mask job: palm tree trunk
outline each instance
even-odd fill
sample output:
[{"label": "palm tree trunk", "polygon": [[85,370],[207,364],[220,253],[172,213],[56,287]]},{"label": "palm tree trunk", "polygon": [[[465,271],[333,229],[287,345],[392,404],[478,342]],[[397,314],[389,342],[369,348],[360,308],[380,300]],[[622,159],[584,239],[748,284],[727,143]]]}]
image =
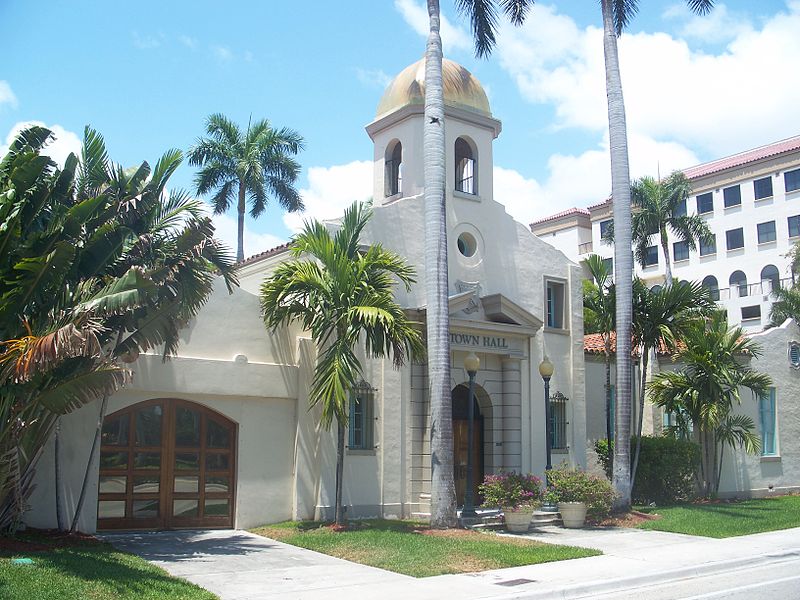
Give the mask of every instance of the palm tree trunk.
[{"label": "palm tree trunk", "polygon": [[650,350],[645,346],[642,347],[642,368],[641,379],[638,408],[638,414],[636,434],[636,444],[634,458],[631,473],[631,481],[630,486],[632,491],[634,487],[641,447],[641,440],[643,424],[643,414],[645,402],[645,391],[646,387],[647,371],[649,363],[649,354]]},{"label": "palm tree trunk", "polygon": [[243,245],[244,229],[246,202],[245,191],[245,186],[243,181],[240,181],[238,191],[237,218],[237,262],[242,262],[244,259],[244,252]]},{"label": "palm tree trunk", "polygon": [[605,371],[606,379],[605,383],[606,403],[606,418],[607,452],[607,458],[609,466],[609,471],[613,474],[613,457],[614,453],[613,448],[612,423],[611,371],[610,360],[610,341],[606,333],[604,339],[605,353],[604,351]]},{"label": "palm tree trunk", "polygon": [[671,286],[673,281],[671,266],[671,257],[666,229],[663,226],[660,231],[661,244],[665,259],[665,281],[667,286]]},{"label": "palm tree trunk", "polygon": [[633,263],[631,237],[631,200],[625,111],[612,9],[612,0],[601,0],[604,31],[604,44],[609,130],[615,247],[614,258],[617,271],[616,284],[616,318],[617,330],[616,377],[617,385],[616,418],[613,482],[617,495],[614,506],[615,510],[628,510],[631,504],[630,469],[631,383],[631,339]]},{"label": "palm tree trunk", "polygon": [[431,414],[430,442],[431,446],[431,526],[439,528],[453,527],[457,524],[453,460],[452,403],[449,386],[450,378],[447,246],[446,231],[444,107],[442,76],[442,50],[440,32],[440,9],[438,0],[427,0],[430,27],[425,56],[425,99],[423,141],[425,220],[426,279],[428,372]]},{"label": "palm tree trunk", "polygon": [[715,495],[718,495],[721,478],[721,473],[723,465],[724,451],[725,446],[723,443],[720,447],[720,450],[718,462],[718,467],[715,473],[714,491]]},{"label": "palm tree trunk", "polygon": [[55,486],[55,499],[57,527],[58,531],[64,531],[63,518],[63,509],[61,496],[62,482],[62,477],[60,461],[60,424],[61,416],[56,419],[54,438],[54,464]]},{"label": "palm tree trunk", "polygon": [[[108,400],[108,395],[104,395],[102,400],[97,422],[95,434],[85,470],[84,476],[78,502],[75,509],[69,532],[72,535],[76,530],[87,492],[89,478],[94,460],[101,437],[103,423],[106,415]],[[122,339],[123,329],[117,331],[116,339],[113,347],[109,353],[110,357],[114,355]]]},{"label": "palm tree trunk", "polygon": [[337,526],[344,526],[345,522],[342,501],[343,477],[344,449],[345,428],[341,419],[337,419],[337,458],[336,471],[335,494],[335,522]]},{"label": "palm tree trunk", "polygon": [[101,436],[103,422],[106,414],[108,399],[108,395],[104,395],[101,404],[95,434],[86,467],[80,494],[69,532],[71,534],[76,531],[79,520],[82,510],[88,485],[89,478],[97,451]]}]

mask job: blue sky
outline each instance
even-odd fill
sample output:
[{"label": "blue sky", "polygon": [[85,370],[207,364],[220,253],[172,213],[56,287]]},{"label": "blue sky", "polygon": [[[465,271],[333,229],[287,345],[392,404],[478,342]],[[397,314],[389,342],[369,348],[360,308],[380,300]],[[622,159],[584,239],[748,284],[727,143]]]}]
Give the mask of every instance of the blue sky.
[{"label": "blue sky", "polygon": [[[307,140],[300,185],[308,208],[306,216],[331,218],[352,201],[370,195],[372,145],[364,130],[389,79],[424,53],[425,14],[422,0],[360,0],[296,2],[139,1],[131,4],[54,0],[45,5],[15,0],[0,3],[0,36],[6,49],[0,67],[0,146],[21,123],[38,120],[53,128],[61,137],[52,150],[56,159],[75,147],[86,123],[105,135],[113,160],[128,165],[156,158],[169,147],[188,148],[202,131],[206,115],[218,111],[245,125],[250,115],[297,129]],[[800,82],[795,74],[800,60],[800,0],[720,1],[711,15],[701,19],[688,14],[682,2],[643,0],[641,13],[619,43],[628,113],[633,176],[664,172],[800,134]],[[503,121],[503,132],[495,144],[495,195],[519,221],[528,222],[571,206],[585,206],[602,200],[609,190],[599,2],[583,0],[537,3],[523,29],[503,28],[495,54],[488,60],[475,60],[464,20],[453,11],[453,1],[441,0],[447,23],[443,33],[446,55],[468,67],[486,87],[494,115]],[[271,207],[260,221],[247,221],[246,252],[252,254],[287,239],[300,220]],[[172,179],[175,187],[191,188],[193,169],[185,164]],[[220,235],[232,243],[236,236],[232,218],[217,217]]]}]

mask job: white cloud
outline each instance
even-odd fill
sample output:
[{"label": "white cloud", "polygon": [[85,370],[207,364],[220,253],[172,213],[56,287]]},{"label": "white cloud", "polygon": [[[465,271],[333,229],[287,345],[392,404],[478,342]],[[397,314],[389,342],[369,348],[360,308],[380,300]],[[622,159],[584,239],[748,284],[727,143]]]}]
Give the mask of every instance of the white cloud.
[{"label": "white cloud", "polygon": [[163,33],[159,33],[158,35],[148,34],[141,34],[137,31],[133,31],[132,34],[134,47],[141,49],[153,49],[160,46],[165,37]]},{"label": "white cloud", "polygon": [[228,47],[219,45],[215,45],[210,47],[213,54],[219,61],[224,62],[228,62],[232,60],[234,56],[232,51]]},{"label": "white cloud", "polygon": [[192,49],[196,48],[198,43],[197,39],[187,35],[179,35],[178,38],[179,42],[188,48]]},{"label": "white cloud", "polygon": [[48,155],[57,163],[62,166],[70,153],[74,153],[79,157],[82,145],[81,138],[76,134],[63,128],[59,124],[48,125],[40,121],[23,121],[15,124],[7,134],[4,145],[0,146],[0,156],[4,156],[7,152],[10,144],[22,130],[35,125],[45,127],[51,130],[56,138],[41,153]]},{"label": "white cloud", "polygon": [[[800,57],[800,2],[790,2],[786,10],[763,21],[759,28],[737,27],[729,45],[715,53],[693,49],[685,40],[662,33],[624,34],[619,41],[620,57],[629,133],[657,140],[677,140],[685,147],[704,150],[708,156],[718,157],[796,134],[800,129],[800,111],[796,111],[796,100],[800,95],[800,79],[792,76]],[[555,108],[558,127],[572,127],[603,135],[607,128],[605,85],[601,30],[593,26],[580,29],[571,18],[558,14],[553,7],[537,3],[523,28],[503,26],[497,53],[503,67],[515,80],[524,97],[532,102],[551,104]],[[726,11],[711,20],[689,21],[691,31],[713,31],[726,26],[730,19]]]},{"label": "white cloud", "polygon": [[366,69],[358,67],[355,70],[358,80],[364,85],[368,87],[383,89],[387,87],[392,80],[392,77],[380,69]]},{"label": "white cloud", "polygon": [[4,80],[0,80],[0,108],[4,105],[8,105],[12,108],[17,108],[18,104],[18,101],[11,87],[8,82]]},{"label": "white cloud", "polygon": [[[234,255],[236,254],[238,239],[238,227],[236,217],[227,214],[213,215],[213,209],[206,203],[207,212],[212,218],[215,228],[215,237],[225,243]],[[245,258],[270,249],[282,244],[288,241],[272,234],[254,232],[249,226],[246,217],[244,232],[244,254]]]},{"label": "white cloud", "polygon": [[[396,9],[400,12],[405,21],[419,34],[427,38],[429,31],[429,19],[427,9],[424,3],[420,3],[413,0],[395,0],[394,4]],[[463,29],[454,25],[442,14],[440,22],[440,32],[445,55],[453,50],[471,50],[473,45],[469,34]]]},{"label": "white cloud", "polygon": [[666,9],[663,14],[664,18],[682,22],[678,33],[683,37],[705,43],[717,43],[726,42],[752,30],[751,26],[743,15],[730,13],[726,5],[722,4],[715,5],[714,9],[704,16],[695,14],[684,4],[674,4]]},{"label": "white cloud", "polygon": [[[583,207],[603,201],[610,192],[610,163],[607,137],[603,143],[578,155],[552,154],[548,161],[548,176],[544,182],[526,178],[516,171],[496,166],[494,170],[494,198],[504,204],[508,213],[519,221],[526,224],[574,206]],[[666,175],[672,171],[699,162],[693,152],[675,142],[658,142],[645,136],[635,134],[629,137],[629,146],[631,177]]]},{"label": "white cloud", "polygon": [[373,195],[373,163],[369,161],[354,161],[347,164],[328,167],[311,167],[308,172],[309,188],[300,190],[305,207],[303,213],[285,213],[284,224],[293,232],[301,230],[304,219],[328,220],[341,217],[345,209],[355,201],[365,201]]}]

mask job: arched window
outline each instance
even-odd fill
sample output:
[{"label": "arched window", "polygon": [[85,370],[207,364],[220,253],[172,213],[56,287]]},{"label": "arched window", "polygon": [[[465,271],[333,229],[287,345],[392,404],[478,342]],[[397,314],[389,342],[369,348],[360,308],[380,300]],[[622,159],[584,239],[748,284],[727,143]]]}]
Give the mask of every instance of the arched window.
[{"label": "arched window", "polygon": [[396,141],[388,146],[385,158],[385,196],[388,197],[401,193],[402,173],[402,144],[398,141]]},{"label": "arched window", "polygon": [[477,190],[475,174],[476,162],[475,154],[470,144],[463,138],[458,138],[455,143],[455,189],[461,192],[471,194],[476,194]]},{"label": "arched window", "polygon": [[780,288],[780,275],[776,266],[770,264],[764,267],[761,272],[762,292],[766,294],[771,292]]},{"label": "arched window", "polygon": [[736,297],[733,293],[734,288],[736,288],[738,297],[746,297],[748,294],[748,288],[746,275],[740,270],[738,270],[730,275],[729,283],[731,290],[731,297]]},{"label": "arched window", "polygon": [[711,274],[703,279],[702,284],[703,287],[708,289],[713,300],[718,301],[720,297],[718,281],[716,277]]},{"label": "arched window", "polygon": [[662,290],[662,286],[657,284],[651,288],[651,292],[655,294],[661,291]]}]

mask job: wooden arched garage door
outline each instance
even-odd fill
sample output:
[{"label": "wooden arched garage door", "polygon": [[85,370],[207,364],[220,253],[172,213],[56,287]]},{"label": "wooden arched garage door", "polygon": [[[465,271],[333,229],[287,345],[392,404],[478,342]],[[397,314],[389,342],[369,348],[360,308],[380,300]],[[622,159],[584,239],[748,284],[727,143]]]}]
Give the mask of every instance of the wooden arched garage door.
[{"label": "wooden arched garage door", "polygon": [[99,476],[98,515],[98,529],[134,529],[232,527],[234,520],[235,493],[236,424],[206,407],[180,399],[157,399],[139,403],[105,417],[102,433]]}]

